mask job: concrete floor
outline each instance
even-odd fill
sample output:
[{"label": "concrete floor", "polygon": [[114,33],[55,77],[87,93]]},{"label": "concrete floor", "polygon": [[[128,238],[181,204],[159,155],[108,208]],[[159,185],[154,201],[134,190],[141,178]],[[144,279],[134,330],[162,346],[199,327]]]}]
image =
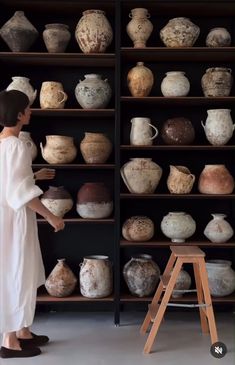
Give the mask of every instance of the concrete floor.
[{"label": "concrete floor", "polygon": [[216,316],[219,339],[226,344],[228,352],[224,358],[219,360],[210,355],[210,337],[201,335],[198,313],[186,312],[168,313],[165,317],[153,347],[153,353],[144,356],[142,352],[146,337],[139,334],[139,329],[145,314],[144,312],[126,312],[121,314],[121,327],[115,327],[113,323],[113,314],[100,312],[96,313],[52,312],[54,313],[38,313],[32,330],[38,334],[46,334],[50,337],[51,341],[48,345],[41,348],[42,354],[38,357],[26,359],[0,359],[0,364],[15,365],[27,364],[40,365],[118,365],[122,364],[129,365],[147,364],[175,365],[195,365],[202,364],[211,365],[220,363],[224,365],[235,365],[235,326],[234,321],[235,315],[231,313],[217,313]]}]

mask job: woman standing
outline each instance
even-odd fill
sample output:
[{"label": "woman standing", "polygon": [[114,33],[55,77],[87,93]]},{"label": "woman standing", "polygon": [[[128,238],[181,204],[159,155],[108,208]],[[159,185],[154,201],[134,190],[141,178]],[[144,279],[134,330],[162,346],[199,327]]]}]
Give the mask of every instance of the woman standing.
[{"label": "woman standing", "polygon": [[0,92],[0,124],[4,127],[0,135],[0,331],[3,335],[2,346],[0,350],[0,357],[4,358],[17,357],[27,357],[39,355],[42,351],[37,347],[49,340],[47,336],[38,336],[32,333],[29,328],[33,321],[35,309],[37,288],[46,282],[38,237],[36,217],[35,211],[46,219],[56,232],[64,228],[64,220],[53,215],[47,208],[43,206],[38,197],[44,192],[36,185],[31,166],[31,157],[26,145],[17,137],[23,126],[29,124],[31,114],[28,97],[20,91],[13,90]]}]

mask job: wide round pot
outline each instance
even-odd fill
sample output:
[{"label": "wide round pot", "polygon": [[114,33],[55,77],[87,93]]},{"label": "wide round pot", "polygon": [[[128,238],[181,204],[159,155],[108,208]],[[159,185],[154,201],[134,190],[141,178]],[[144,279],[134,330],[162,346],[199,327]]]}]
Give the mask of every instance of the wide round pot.
[{"label": "wide round pot", "polygon": [[162,94],[166,97],[178,97],[187,96],[190,90],[190,85],[189,81],[185,75],[185,72],[179,71],[171,71],[166,73],[166,77],[163,80],[161,84],[161,90]]},{"label": "wide round pot", "polygon": [[73,201],[71,195],[65,190],[63,186],[56,187],[50,186],[48,190],[42,195],[41,200],[42,204],[51,212],[55,215],[59,217],[62,217],[73,208]]},{"label": "wide round pot", "polygon": [[129,191],[129,192],[139,194],[149,194],[153,193],[157,187],[162,175],[162,169],[160,166],[153,162],[151,158],[131,158],[130,161],[124,164],[121,169],[121,175],[123,180]]},{"label": "wide round pot", "polygon": [[220,164],[217,164],[213,165],[206,165],[200,175],[198,184],[198,188],[201,194],[230,194],[233,192],[234,188],[234,181],[233,177],[225,166],[225,165]]},{"label": "wide round pot", "polygon": [[46,144],[43,148],[43,146],[41,142],[40,145],[42,156],[49,164],[64,164],[71,163],[76,157],[77,153],[77,149],[75,145],[74,146],[74,141],[73,137],[56,135],[49,135],[47,136],[46,137]]},{"label": "wide round pot", "polygon": [[29,149],[31,156],[33,162],[37,156],[38,151],[37,148],[37,147],[33,140],[32,140],[30,132],[22,131],[19,134],[19,139],[23,141]]},{"label": "wide round pot", "polygon": [[106,218],[110,216],[112,212],[113,208],[113,203],[110,192],[107,188],[104,183],[85,183],[79,190],[77,196],[77,212],[82,218],[99,219]]},{"label": "wide round pot", "polygon": [[46,24],[45,27],[46,28],[43,32],[43,39],[47,49],[49,53],[61,53],[65,52],[66,49],[71,37],[71,35],[69,31],[69,26],[65,24],[55,23],[51,24]]},{"label": "wide round pot", "polygon": [[108,256],[94,255],[92,256],[88,256],[84,257],[83,262],[79,265],[81,266],[79,277],[81,294],[85,297],[90,298],[101,298],[109,296],[113,290],[113,275],[111,262],[109,260]]},{"label": "wide round pot", "polygon": [[189,290],[191,285],[191,278],[187,271],[183,270],[183,267],[182,267],[177,278],[176,283],[173,290],[172,295],[173,298],[177,298],[182,297],[184,289],[185,290]]},{"label": "wide round pot", "polygon": [[154,81],[154,77],[152,72],[149,68],[145,67],[143,62],[137,62],[137,65],[128,71],[127,80],[128,87],[130,92],[133,97],[145,97],[149,95],[152,89]]},{"label": "wide round pot", "polygon": [[226,97],[230,95],[231,90],[233,82],[232,71],[230,68],[220,67],[215,67],[211,68],[207,68],[206,73],[202,76],[201,83],[202,89],[205,97]]},{"label": "wide round pot", "polygon": [[159,280],[160,274],[160,270],[157,264],[152,260],[152,256],[144,254],[134,255],[129,262],[126,263],[123,269],[123,275],[126,283],[131,293],[132,294],[139,297],[143,297],[151,295],[154,291]]},{"label": "wide round pot", "polygon": [[75,288],[77,283],[77,279],[71,270],[68,266],[65,261],[65,259],[57,259],[58,262],[48,277],[45,283],[45,286],[48,292],[51,296],[58,297],[64,297],[69,296],[73,292]]},{"label": "wide round pot", "polygon": [[153,237],[154,233],[154,225],[153,221],[149,218],[145,216],[132,216],[123,223],[122,230],[122,234],[125,239],[129,241],[144,242],[149,240]]},{"label": "wide round pot", "polygon": [[83,53],[101,53],[105,52],[107,47],[111,44],[113,37],[113,32],[110,24],[108,20],[105,15],[105,11],[91,9],[83,12],[83,15],[79,21],[76,27],[75,33],[75,37],[77,41],[79,46]]},{"label": "wide round pot", "polygon": [[183,17],[178,17],[170,20],[169,21],[164,28],[161,29],[160,34],[161,39],[167,47],[192,47],[196,41],[200,33],[200,28],[196,25],[190,21],[190,19]]},{"label": "wide round pot", "polygon": [[131,20],[127,25],[126,29],[128,35],[133,42],[134,44],[134,48],[144,48],[146,47],[146,43],[149,38],[151,34],[153,29],[153,25],[149,19],[150,15],[147,9],[143,8],[134,8],[128,16],[132,19]]},{"label": "wide round pot", "polygon": [[231,110],[229,109],[210,109],[212,110],[207,110],[208,117],[207,117],[205,125],[201,122],[205,132],[207,140],[213,145],[225,145],[231,138],[232,137],[235,125],[232,120],[231,115],[230,116]]},{"label": "wide round pot", "polygon": [[231,44],[231,36],[227,29],[222,27],[218,27],[211,29],[206,38],[206,46],[211,47],[229,47]]},{"label": "wide round pot", "polygon": [[195,131],[193,126],[190,120],[186,118],[182,117],[178,117],[174,118],[171,118],[166,120],[163,124],[161,132],[161,137],[166,144],[171,145],[189,145],[194,141],[195,135]]},{"label": "wide round pot", "polygon": [[169,212],[163,219],[161,223],[161,229],[165,236],[166,236],[171,239],[172,242],[180,243],[183,242],[194,234],[196,229],[196,223],[190,215],[184,212]]},{"label": "wide round pot", "polygon": [[170,165],[170,173],[167,179],[167,186],[171,194],[188,194],[191,192],[195,179],[195,175],[191,174],[189,169],[187,167],[183,166],[176,166]]},{"label": "wide round pot", "polygon": [[230,224],[225,220],[226,216],[225,214],[221,214],[215,213],[210,215],[214,216],[213,217],[213,219],[209,222],[205,228],[204,233],[204,234],[211,242],[216,243],[224,243],[226,242],[233,236],[234,232]]},{"label": "wide round pot", "polygon": [[231,265],[231,261],[225,260],[208,260],[206,263],[206,267],[208,275],[209,287],[211,295],[217,297],[222,297],[227,296],[233,293],[235,289],[235,271],[232,270]]},{"label": "wide round pot", "polygon": [[32,105],[37,95],[37,90],[34,90],[31,84],[30,83],[30,79],[26,77],[20,76],[13,76],[12,79],[13,80],[8,86],[6,89],[7,91],[12,90],[16,90],[20,91],[24,93],[28,96],[29,100],[30,106]]},{"label": "wide round pot", "polygon": [[80,149],[83,157],[86,163],[91,164],[101,164],[105,163],[108,159],[112,150],[112,144],[110,141],[104,134],[100,133],[91,133],[85,132],[85,136],[81,142],[80,145]]}]

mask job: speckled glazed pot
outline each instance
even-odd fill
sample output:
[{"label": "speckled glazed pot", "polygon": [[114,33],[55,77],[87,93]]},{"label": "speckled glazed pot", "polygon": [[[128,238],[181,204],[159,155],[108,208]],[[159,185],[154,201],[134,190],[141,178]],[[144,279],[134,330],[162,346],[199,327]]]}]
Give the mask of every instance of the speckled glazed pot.
[{"label": "speckled glazed pot", "polygon": [[230,68],[220,67],[215,67],[211,68],[207,68],[206,73],[202,76],[201,83],[202,89],[205,97],[226,97],[230,95],[231,90],[233,82],[232,71]]},{"label": "speckled glazed pot", "polygon": [[161,223],[161,229],[165,236],[169,237],[170,238],[172,242],[180,243],[183,242],[194,234],[196,229],[196,224],[192,217],[188,214],[184,212],[169,212],[163,219]]},{"label": "speckled glazed pot", "polygon": [[227,29],[222,27],[219,27],[211,29],[206,38],[206,46],[211,47],[229,47],[231,44],[231,36]]},{"label": "speckled glazed pot", "polygon": [[167,186],[171,194],[188,194],[191,192],[195,179],[195,175],[191,174],[189,169],[187,167],[183,166],[176,166],[170,165],[170,173],[167,179]]},{"label": "speckled glazed pot", "polygon": [[166,144],[171,145],[190,145],[194,141],[195,135],[195,131],[193,126],[190,120],[186,118],[182,117],[179,117],[175,118],[171,118],[165,121],[163,124],[161,132],[161,137]]},{"label": "speckled glazed pot", "polygon": [[53,213],[55,215],[59,217],[63,217],[67,212],[71,210],[73,205],[73,201],[71,195],[65,190],[63,186],[57,187],[50,186],[48,190],[42,195],[41,200],[42,204],[47,207],[47,209]]},{"label": "speckled glazed pot", "polygon": [[209,287],[211,295],[217,297],[221,297],[229,295],[233,293],[235,289],[235,272],[231,267],[231,261],[225,260],[208,260],[206,263],[206,267],[208,275]]},{"label": "speckled glazed pot", "polygon": [[83,12],[83,15],[79,21],[76,27],[75,33],[75,37],[81,50],[85,53],[101,53],[105,52],[107,47],[111,44],[113,37],[113,32],[110,24],[108,20],[105,15],[105,12],[101,10],[95,10],[91,9]]},{"label": "speckled glazed pot", "polygon": [[76,157],[77,153],[77,149],[75,145],[74,146],[74,141],[73,137],[67,136],[53,135],[49,135],[47,136],[46,137],[46,144],[43,148],[43,146],[41,142],[40,145],[42,156],[48,163],[53,164],[64,164],[71,163]]},{"label": "speckled glazed pot", "polygon": [[213,217],[213,219],[209,222],[205,228],[204,233],[204,234],[211,242],[216,243],[224,243],[226,242],[233,236],[234,232],[230,224],[225,220],[226,216],[225,214],[221,214],[215,213],[210,215],[214,216]]},{"label": "speckled glazed pot", "polygon": [[134,48],[142,48],[146,47],[146,43],[149,38],[151,34],[153,29],[153,25],[149,19],[150,15],[147,9],[143,8],[134,8],[136,9],[132,9],[130,14],[128,15],[131,19],[126,28],[127,32],[128,35],[133,42],[134,44]]},{"label": "speckled glazed pot", "polygon": [[166,73],[166,77],[162,80],[161,86],[161,90],[162,94],[166,97],[178,97],[187,96],[190,90],[190,85],[189,81],[185,75],[185,72],[179,71],[171,71]]},{"label": "speckled glazed pot", "polygon": [[23,141],[27,146],[29,149],[32,159],[33,162],[36,157],[38,152],[37,150],[37,147],[33,140],[32,140],[30,132],[22,131],[19,134],[19,139]]},{"label": "speckled glazed pot", "polygon": [[58,262],[48,277],[45,283],[45,286],[48,292],[51,296],[58,297],[64,297],[68,296],[73,292],[75,288],[77,283],[77,279],[71,270],[68,266],[65,261],[65,259],[57,259]]},{"label": "speckled glazed pot", "polygon": [[200,175],[198,184],[198,188],[201,194],[230,194],[233,192],[234,188],[234,181],[233,177],[225,166],[226,165],[219,164],[216,164],[212,165],[206,165]]},{"label": "speckled glazed pot", "polygon": [[101,164],[105,163],[108,159],[112,150],[112,144],[110,141],[104,134],[100,133],[95,133],[85,132],[85,136],[81,142],[80,145],[80,149],[83,157],[86,163],[91,164]]},{"label": "speckled glazed pot", "polygon": [[60,53],[65,52],[66,49],[71,37],[71,35],[69,31],[69,26],[65,24],[55,23],[51,24],[46,24],[45,27],[46,28],[43,32],[43,39],[47,49],[49,53]]},{"label": "speckled glazed pot", "polygon": [[37,95],[37,90],[34,90],[30,83],[30,79],[22,76],[15,76],[11,78],[13,80],[8,86],[6,89],[7,91],[12,90],[16,90],[20,91],[24,93],[28,96],[30,104],[31,105],[32,105]]},{"label": "speckled glazed pot", "polygon": [[190,19],[183,17],[178,17],[170,20],[169,21],[164,28],[161,29],[160,34],[161,39],[167,47],[192,47],[196,41],[200,33],[200,28],[196,25],[190,21]]},{"label": "speckled glazed pot", "polygon": [[122,234],[125,239],[129,241],[144,242],[149,240],[153,237],[154,233],[154,225],[153,221],[149,218],[145,216],[132,216],[123,223],[122,230]]},{"label": "speckled glazed pot", "polygon": [[109,260],[108,256],[95,255],[93,256],[88,256],[84,257],[83,261],[80,265],[81,267],[79,276],[80,284],[80,290],[82,295],[88,298],[103,298],[108,296],[112,293],[113,289],[113,275],[111,262]]},{"label": "speckled glazed pot", "polygon": [[152,89],[154,81],[154,77],[152,72],[149,68],[145,67],[143,62],[137,62],[137,65],[128,71],[127,80],[128,87],[130,92],[133,97],[145,97],[149,95]]},{"label": "speckled glazed pot", "polygon": [[152,256],[144,254],[134,255],[129,262],[126,263],[123,269],[123,275],[126,283],[131,293],[132,294],[139,297],[144,297],[152,294],[155,289],[160,277],[160,270],[157,264],[152,260]]}]

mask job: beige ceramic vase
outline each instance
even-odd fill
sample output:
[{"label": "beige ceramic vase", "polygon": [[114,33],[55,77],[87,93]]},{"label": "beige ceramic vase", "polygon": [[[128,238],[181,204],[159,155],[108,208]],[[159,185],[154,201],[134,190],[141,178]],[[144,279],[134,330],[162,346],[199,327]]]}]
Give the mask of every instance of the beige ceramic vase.
[{"label": "beige ceramic vase", "polygon": [[231,90],[233,82],[232,70],[230,68],[220,67],[215,67],[211,68],[207,68],[206,73],[202,76],[201,83],[202,89],[205,97],[226,97],[230,95]]},{"label": "beige ceramic vase", "polygon": [[65,259],[57,259],[58,263],[54,268],[47,279],[45,283],[45,286],[48,292],[51,296],[58,297],[64,297],[68,296],[73,292],[75,288],[77,283],[77,279],[71,270],[68,266],[65,261]]},{"label": "beige ceramic vase", "polygon": [[128,24],[126,29],[128,35],[133,42],[134,44],[134,48],[144,48],[146,47],[146,43],[150,36],[152,32],[153,28],[153,26],[149,19],[150,15],[147,9],[143,8],[136,8],[131,10],[131,12],[128,16],[132,19],[131,20]]},{"label": "beige ceramic vase", "polygon": [[79,21],[76,28],[75,33],[75,37],[77,41],[79,46],[83,53],[101,53],[105,52],[107,47],[111,44],[113,37],[113,32],[110,24],[108,20],[105,15],[105,12],[101,10],[95,10],[91,9],[83,12],[83,15]]},{"label": "beige ceramic vase", "polygon": [[49,164],[64,164],[71,163],[76,157],[77,153],[77,149],[75,145],[74,146],[74,141],[73,137],[56,135],[49,135],[47,136],[46,137],[46,144],[43,148],[43,146],[41,142],[40,145],[42,156]]},{"label": "beige ceramic vase", "polygon": [[170,173],[167,179],[167,186],[171,194],[188,194],[191,192],[195,179],[195,175],[191,174],[189,169],[187,167],[183,166],[176,166],[170,165]]},{"label": "beige ceramic vase", "polygon": [[199,179],[198,188],[201,194],[230,194],[233,192],[234,188],[234,181],[233,177],[225,166],[225,165],[220,164],[214,165],[206,165],[200,175]]},{"label": "beige ceramic vase", "polygon": [[65,103],[68,98],[67,94],[64,92],[62,84],[59,82],[49,81],[47,81],[42,83],[42,85],[40,93],[40,105],[42,109],[63,109],[65,105]]},{"label": "beige ceramic vase", "polygon": [[164,44],[168,47],[192,47],[196,41],[200,33],[200,28],[196,25],[190,21],[190,19],[183,17],[179,17],[169,20],[169,21],[164,28],[162,28],[160,32],[160,36]]},{"label": "beige ceramic vase", "polygon": [[83,140],[81,141],[80,145],[80,149],[83,157],[86,163],[91,164],[101,164],[105,163],[108,159],[112,150],[112,144],[110,141],[104,134],[100,133],[91,133],[85,132],[85,136]]},{"label": "beige ceramic vase", "polygon": [[152,72],[149,68],[145,67],[143,62],[137,62],[137,65],[131,69],[128,73],[127,78],[128,87],[130,92],[133,97],[145,97],[149,95],[152,89],[154,81],[154,77]]}]

